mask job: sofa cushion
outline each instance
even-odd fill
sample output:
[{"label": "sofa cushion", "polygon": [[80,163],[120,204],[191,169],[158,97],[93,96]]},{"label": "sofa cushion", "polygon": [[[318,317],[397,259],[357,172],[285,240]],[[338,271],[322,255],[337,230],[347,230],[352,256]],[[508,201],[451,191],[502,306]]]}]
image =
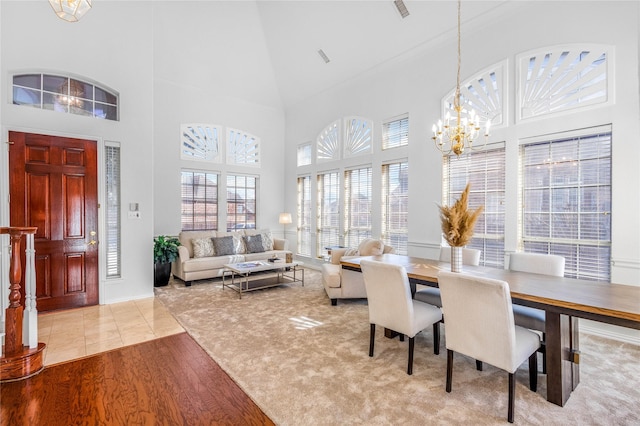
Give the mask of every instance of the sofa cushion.
[{"label": "sofa cushion", "polygon": [[358,254],[361,256],[372,256],[381,255],[384,249],[384,245],[381,240],[367,238],[362,241],[359,245],[358,250]]},{"label": "sofa cushion", "polygon": [[[212,271],[224,268],[224,264],[228,264],[242,262],[245,260],[243,255],[231,255],[229,256],[220,256],[197,258],[193,258],[183,264],[183,271],[189,273],[207,271]],[[212,276],[217,276],[217,274],[212,274]]]},{"label": "sofa cushion", "polygon": [[217,237],[212,239],[215,253],[216,253],[216,256],[222,256],[231,255],[235,254],[234,240],[233,236],[225,236],[223,237]]},{"label": "sofa cushion", "polygon": [[193,258],[209,257],[214,256],[214,248],[212,238],[194,238],[191,240],[193,252]]},{"label": "sofa cushion", "polygon": [[247,235],[243,236],[243,238],[247,253],[260,253],[265,251],[261,234],[255,235]]}]

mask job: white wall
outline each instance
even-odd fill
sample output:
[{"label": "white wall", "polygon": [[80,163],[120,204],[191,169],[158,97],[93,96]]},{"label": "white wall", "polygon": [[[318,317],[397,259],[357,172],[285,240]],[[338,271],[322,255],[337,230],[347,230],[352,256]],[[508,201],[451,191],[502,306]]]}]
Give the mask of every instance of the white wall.
[{"label": "white wall", "polygon": [[[276,234],[281,227],[276,219],[283,206],[284,115],[254,2],[200,2],[100,1],[78,23],[67,23],[57,18],[47,1],[4,1],[0,2],[1,19],[0,88],[0,121],[4,141],[10,129],[99,140],[99,152],[107,140],[121,143],[122,261],[122,279],[106,280],[102,258],[100,272],[100,303],[109,303],[153,295],[152,236],[160,234],[177,234],[180,230],[180,167],[202,168],[226,172],[260,174],[260,209],[257,220],[260,227],[271,227]],[[120,122],[106,121],[11,105],[11,77],[14,72],[35,71],[71,73],[114,89],[120,93]],[[204,165],[179,160],[180,124],[195,122],[218,124],[243,130],[261,137],[263,169]],[[0,155],[0,200],[8,200],[8,171],[6,149]],[[8,203],[0,201],[0,226],[9,226]],[[134,202],[140,205],[141,219],[127,219],[128,204]],[[4,266],[7,251],[0,254]],[[8,281],[8,274],[3,274],[2,282]],[[101,178],[103,169],[99,158]]]},{"label": "white wall", "polygon": [[[505,59],[509,65],[508,124],[515,123],[515,57],[520,53],[543,47],[570,44],[601,44],[614,46],[615,51],[609,72],[614,81],[613,105],[584,110],[552,119],[533,121],[527,125],[497,128],[492,129],[491,141],[506,141],[507,171],[507,218],[506,251],[517,250],[516,219],[518,208],[517,204],[518,142],[525,137],[612,123],[613,147],[612,280],[624,284],[640,285],[640,159],[639,80],[638,76],[639,4],[635,2],[550,2],[524,2],[509,15],[481,27],[473,23],[462,27],[462,80]],[[441,116],[440,101],[455,85],[456,49],[453,39],[450,44],[424,47],[400,60],[373,69],[358,78],[326,91],[287,109],[286,143],[288,152],[293,152],[298,144],[315,140],[320,131],[333,120],[351,114],[372,118],[377,125],[374,140],[379,144],[381,123],[385,119],[408,111],[410,124],[409,161],[409,255],[436,258],[441,236],[436,204],[442,202],[441,159],[432,143],[430,127]],[[293,159],[287,159],[286,183],[289,190],[285,202],[288,210],[295,211],[294,185],[299,172]],[[341,167],[342,163],[314,168],[321,171]]]}]

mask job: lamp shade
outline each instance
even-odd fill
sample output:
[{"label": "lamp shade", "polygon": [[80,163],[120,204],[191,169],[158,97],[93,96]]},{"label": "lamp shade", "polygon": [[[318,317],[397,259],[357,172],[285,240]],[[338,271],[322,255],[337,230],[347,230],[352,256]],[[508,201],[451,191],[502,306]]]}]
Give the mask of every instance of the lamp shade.
[{"label": "lamp shade", "polygon": [[279,218],[279,223],[282,224],[291,224],[292,222],[292,218],[290,213],[280,213]]},{"label": "lamp shade", "polygon": [[62,19],[69,22],[76,22],[87,12],[92,8],[91,0],[48,0],[57,16]]}]

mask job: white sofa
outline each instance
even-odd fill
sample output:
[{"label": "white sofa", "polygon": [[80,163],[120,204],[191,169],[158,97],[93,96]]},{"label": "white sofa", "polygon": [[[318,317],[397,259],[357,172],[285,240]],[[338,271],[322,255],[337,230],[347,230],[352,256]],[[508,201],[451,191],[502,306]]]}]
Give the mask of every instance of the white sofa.
[{"label": "white sofa", "polygon": [[[265,260],[275,257],[285,258],[287,254],[292,254],[288,249],[288,240],[273,238],[269,230],[248,230],[226,232],[209,230],[205,231],[184,231],[179,234],[178,238],[181,244],[179,248],[179,257],[172,263],[172,270],[173,276],[184,281],[186,286],[190,286],[192,281],[196,280],[213,278],[222,276],[225,264],[259,260]],[[230,250],[227,245],[229,238],[225,239],[221,237],[231,237],[234,247]],[[219,243],[220,254],[216,253],[215,243]],[[259,251],[258,243],[262,243],[262,250]],[[255,239],[256,234],[261,238]]]},{"label": "white sofa", "polygon": [[381,240],[367,238],[360,243],[357,249],[341,248],[332,250],[330,262],[326,263],[321,266],[322,278],[323,285],[328,296],[333,306],[337,305],[337,299],[362,298],[366,298],[367,296],[362,273],[346,269],[342,269],[340,262],[343,259],[365,256],[371,256],[389,253],[395,253],[393,247],[385,245]]}]

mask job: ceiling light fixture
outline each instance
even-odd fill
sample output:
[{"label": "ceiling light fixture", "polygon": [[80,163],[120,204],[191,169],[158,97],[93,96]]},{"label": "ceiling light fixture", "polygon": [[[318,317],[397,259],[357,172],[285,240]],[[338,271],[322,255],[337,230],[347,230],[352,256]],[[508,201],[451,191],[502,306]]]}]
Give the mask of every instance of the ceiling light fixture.
[{"label": "ceiling light fixture", "polygon": [[330,60],[323,50],[319,48],[318,53],[322,59],[323,59],[325,63],[329,63],[330,61]]},{"label": "ceiling light fixture", "polygon": [[92,5],[91,0],[48,0],[57,16],[62,19],[69,22],[76,22],[87,12],[91,9]]},{"label": "ceiling light fixture", "polygon": [[[463,109],[463,105],[460,86],[461,48],[461,33],[460,28],[461,24],[460,11],[462,1],[458,0],[458,30],[457,35],[458,39],[457,50],[457,82],[453,107],[457,116],[452,118],[448,110],[444,120],[440,119],[432,128],[433,134],[432,138],[437,148],[441,151],[443,155],[447,155],[452,152],[459,156],[464,152],[465,148],[474,149],[473,142],[479,135],[481,127],[480,122],[480,116],[475,114],[474,110]],[[490,124],[490,120],[487,120],[484,133],[485,141],[481,149],[486,143],[489,134]],[[471,106],[471,102],[465,101],[464,103]],[[461,117],[464,111],[465,118]]]},{"label": "ceiling light fixture", "polygon": [[394,4],[403,19],[407,17],[410,14],[403,0],[394,0]]}]

